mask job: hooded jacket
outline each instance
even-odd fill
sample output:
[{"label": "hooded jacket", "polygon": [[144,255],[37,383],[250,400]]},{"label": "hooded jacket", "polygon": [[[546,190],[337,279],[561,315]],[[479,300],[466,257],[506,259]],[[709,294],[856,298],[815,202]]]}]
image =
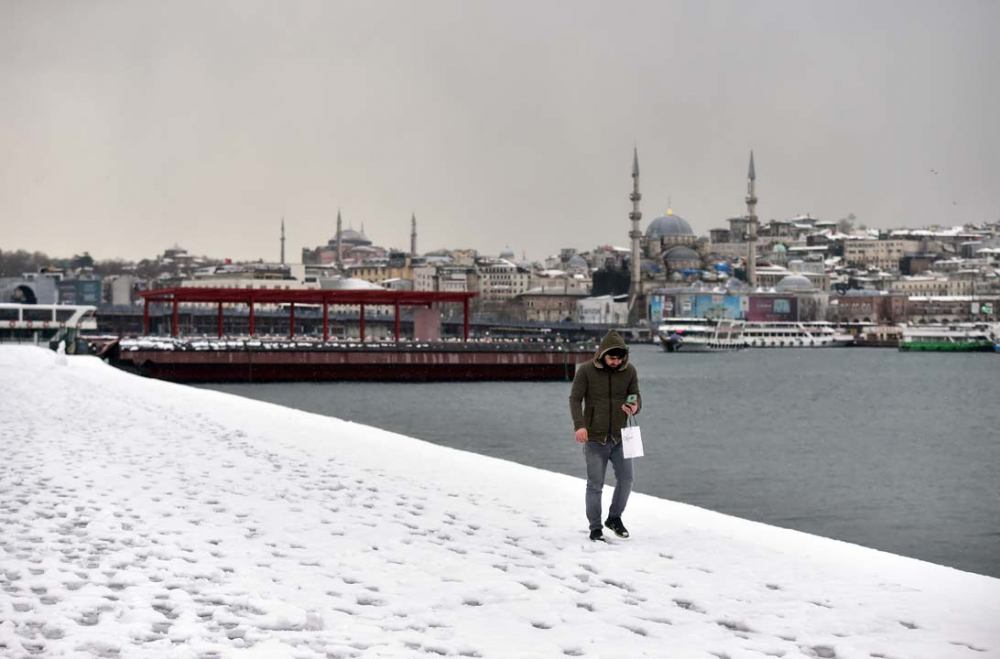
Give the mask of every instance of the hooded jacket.
[{"label": "hooded jacket", "polygon": [[613,330],[607,333],[600,343],[593,360],[585,363],[579,367],[573,381],[569,402],[575,431],[586,427],[589,440],[605,444],[609,433],[616,444],[621,442],[621,428],[626,424],[627,416],[621,408],[629,394],[637,394],[638,412],[642,406],[637,371],[629,362],[628,352],[617,367],[612,371],[603,361],[604,354],[613,349],[628,350],[624,339]]}]

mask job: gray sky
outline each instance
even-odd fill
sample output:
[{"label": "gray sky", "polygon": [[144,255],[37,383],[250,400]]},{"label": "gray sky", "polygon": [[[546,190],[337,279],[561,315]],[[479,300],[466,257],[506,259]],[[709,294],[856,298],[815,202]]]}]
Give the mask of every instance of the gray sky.
[{"label": "gray sky", "polygon": [[178,243],[193,253],[221,257],[278,259],[280,219],[285,217],[289,261],[333,236],[338,206],[347,224],[363,228],[377,244],[408,249],[410,212],[417,212],[420,250],[464,246],[495,254],[506,246],[535,260],[566,246],[627,245],[631,150],[638,144],[643,180],[643,228],[669,205],[701,234],[743,212],[748,152],[754,148],[762,219],[787,218],[802,213],[835,220],[852,212],[871,227],[947,224],[1000,219],[1000,39],[1000,3],[991,0],[648,2],[377,2],[187,2],[6,0],[0,4],[0,249],[26,248],[63,256],[88,250],[97,258],[144,258]]}]

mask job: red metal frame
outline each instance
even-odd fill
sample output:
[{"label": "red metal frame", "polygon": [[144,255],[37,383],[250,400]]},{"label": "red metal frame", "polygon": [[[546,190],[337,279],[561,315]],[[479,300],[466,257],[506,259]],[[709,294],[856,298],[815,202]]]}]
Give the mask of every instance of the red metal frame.
[{"label": "red metal frame", "polygon": [[360,306],[360,340],[365,341],[365,305],[391,305],[395,307],[395,332],[396,342],[400,337],[400,306],[427,306],[437,303],[462,303],[464,316],[463,334],[466,341],[469,337],[469,301],[478,293],[456,292],[370,290],[302,290],[232,289],[184,287],[139,292],[144,299],[144,334],[149,334],[149,302],[173,303],[173,337],[178,335],[178,308],[180,303],[217,303],[219,307],[219,335],[222,336],[222,304],[249,304],[249,330],[252,337],[255,332],[254,311],[255,303],[268,304],[291,304],[290,336],[294,337],[294,304],[322,304],[324,308],[324,340],[328,340],[328,305]]}]

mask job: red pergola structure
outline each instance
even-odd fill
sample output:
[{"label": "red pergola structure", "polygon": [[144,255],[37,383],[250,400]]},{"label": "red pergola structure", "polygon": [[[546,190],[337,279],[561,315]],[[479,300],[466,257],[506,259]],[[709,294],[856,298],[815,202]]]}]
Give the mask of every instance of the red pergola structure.
[{"label": "red pergola structure", "polygon": [[218,307],[218,336],[223,337],[223,304],[249,304],[249,334],[254,336],[254,304],[290,304],[290,337],[295,337],[295,304],[323,305],[323,341],[329,340],[328,314],[329,306],[360,305],[360,335],[363,342],[365,335],[365,305],[386,306],[390,305],[395,307],[395,341],[400,341],[400,307],[405,306],[418,306],[429,307],[435,303],[462,303],[464,315],[464,341],[469,339],[469,300],[478,294],[467,292],[440,292],[373,290],[286,290],[180,287],[141,292],[144,302],[144,334],[149,335],[149,306],[151,302],[172,303],[173,309],[172,336],[178,336],[178,309],[180,303],[216,303]]}]

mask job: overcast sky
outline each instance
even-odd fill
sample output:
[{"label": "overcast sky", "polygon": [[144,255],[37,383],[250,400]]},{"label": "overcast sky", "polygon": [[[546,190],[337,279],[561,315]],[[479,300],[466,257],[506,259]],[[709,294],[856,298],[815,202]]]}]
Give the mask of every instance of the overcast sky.
[{"label": "overcast sky", "polygon": [[755,150],[760,218],[788,218],[804,212],[828,220],[853,214],[873,228],[1000,219],[1000,1],[984,0],[649,2],[455,2],[91,1],[7,0],[0,2],[0,250],[22,248],[66,256],[87,250],[97,258],[145,259],[177,243],[197,255],[278,260],[280,218],[286,219],[288,261],[333,237],[338,207],[347,225],[363,229],[376,244],[409,249],[410,213],[417,213],[419,250],[471,247],[492,255],[506,247],[537,260],[562,248],[628,243],[632,147],[637,144],[642,172],[643,229],[669,205],[701,234],[743,212],[748,151]]}]

